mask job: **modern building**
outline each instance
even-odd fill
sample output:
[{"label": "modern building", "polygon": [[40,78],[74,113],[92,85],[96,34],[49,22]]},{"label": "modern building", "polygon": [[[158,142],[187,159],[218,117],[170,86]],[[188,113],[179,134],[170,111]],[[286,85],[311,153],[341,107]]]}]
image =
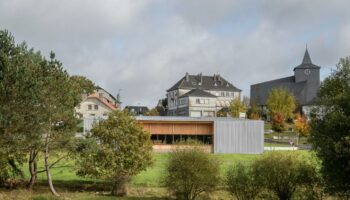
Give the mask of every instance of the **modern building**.
[{"label": "modern building", "polygon": [[189,75],[187,72],[186,75],[182,78],[174,85],[169,89],[167,90],[168,112],[168,116],[189,116],[193,117],[212,116],[216,116],[216,113],[223,108],[228,107],[231,101],[235,98],[240,98],[241,94],[241,90],[236,87],[218,74],[214,74],[213,76],[203,76],[202,74],[194,75]]},{"label": "modern building", "polygon": [[83,95],[84,100],[82,101],[78,107],[76,107],[76,111],[80,119],[81,118],[106,118],[109,112],[110,112],[117,109],[118,105],[117,106],[116,98],[104,89],[100,87],[96,87],[96,89],[92,94],[88,95]]},{"label": "modern building", "polygon": [[181,141],[189,139],[198,140],[202,142],[206,151],[214,153],[231,153],[254,154],[261,154],[264,150],[264,122],[259,120],[236,119],[230,118],[208,117],[199,118],[193,117],[189,117],[151,116],[139,116],[135,118],[143,127],[143,128],[151,133],[151,139],[153,143],[153,147],[154,151],[163,152],[167,152],[172,150],[180,145],[174,145]]},{"label": "modern building", "polygon": [[[192,117],[166,116],[135,116],[136,119],[143,129],[150,132],[153,145],[153,150],[156,152],[168,152],[180,147],[187,147],[178,143],[190,139],[197,140],[202,142],[201,148],[207,152],[216,153],[228,153],[251,154],[259,154],[264,152],[264,122],[260,120],[236,119],[231,118],[209,117],[200,117],[202,118]],[[90,131],[94,123],[98,123],[102,118],[98,119],[84,118],[83,136]]]},{"label": "modern building", "polygon": [[320,86],[320,67],[312,63],[308,50],[306,49],[301,65],[294,67],[294,75],[287,77],[251,85],[251,92],[250,96],[251,100],[251,103],[262,107],[266,106],[267,99],[270,91],[274,88],[284,88],[288,90],[293,93],[296,100],[298,104],[301,108],[305,106],[306,107],[312,103],[316,96]]}]

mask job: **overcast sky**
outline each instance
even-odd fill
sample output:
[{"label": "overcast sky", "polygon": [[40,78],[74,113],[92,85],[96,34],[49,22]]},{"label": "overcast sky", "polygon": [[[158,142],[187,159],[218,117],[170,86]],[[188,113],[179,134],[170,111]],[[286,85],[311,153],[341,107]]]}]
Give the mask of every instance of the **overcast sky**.
[{"label": "overcast sky", "polygon": [[18,42],[25,40],[29,46],[41,51],[46,57],[52,49],[71,75],[84,75],[114,95],[120,90],[123,106],[140,104],[154,107],[159,99],[165,97],[165,91],[183,77],[185,73],[211,75],[218,73],[237,87],[243,90],[243,95],[249,95],[251,84],[292,75],[294,66],[300,64],[307,44],[313,63],[321,66],[321,77],[329,75],[330,69],[334,67],[341,57],[350,56],[350,1],[326,0],[311,1],[301,0],[240,1],[236,0],[178,0],[174,1],[154,0],[37,0],[0,0],[0,29],[8,29],[15,37]]}]

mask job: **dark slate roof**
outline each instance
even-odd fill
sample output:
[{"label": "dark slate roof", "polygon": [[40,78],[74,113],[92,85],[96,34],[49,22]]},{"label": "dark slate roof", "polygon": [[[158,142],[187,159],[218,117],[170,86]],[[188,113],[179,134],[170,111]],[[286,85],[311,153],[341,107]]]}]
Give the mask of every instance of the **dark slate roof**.
[{"label": "dark slate roof", "polygon": [[305,95],[306,91],[306,81],[295,83],[295,79],[293,75],[289,77],[283,78],[265,82],[256,84],[255,85],[251,85],[251,98],[254,102],[255,104],[260,105],[266,105],[266,103],[270,90],[274,88],[284,88],[288,90],[294,94],[294,96],[298,102],[302,105],[306,103]]},{"label": "dark slate roof", "polygon": [[306,49],[303,59],[302,63],[294,68],[294,70],[299,69],[306,69],[315,68],[320,69],[320,67],[318,66],[313,64],[310,57],[308,50],[309,49]]},{"label": "dark slate roof", "polygon": [[108,93],[109,96],[115,101],[116,101],[116,99],[113,95],[103,88],[99,86],[96,86],[96,89],[101,89],[105,91],[107,93]]},{"label": "dark slate roof", "polygon": [[[190,75],[186,74],[185,76],[181,78],[178,82],[169,89],[166,92],[178,89],[193,89],[210,90],[229,91],[240,92],[241,90],[236,87],[223,78],[219,75],[209,76],[204,76],[200,74],[198,75]],[[185,79],[188,77],[188,80]]]},{"label": "dark slate roof", "polygon": [[182,97],[191,97],[189,96],[198,97],[211,97],[215,98],[216,96],[205,91],[198,89],[194,89],[186,93],[181,96],[180,95],[180,99]]}]

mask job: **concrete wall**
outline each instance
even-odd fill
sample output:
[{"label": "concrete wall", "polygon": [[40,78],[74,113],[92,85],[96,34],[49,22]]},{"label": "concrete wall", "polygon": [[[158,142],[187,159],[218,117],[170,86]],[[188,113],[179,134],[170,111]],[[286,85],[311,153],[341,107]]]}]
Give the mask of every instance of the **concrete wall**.
[{"label": "concrete wall", "polygon": [[258,154],[263,153],[264,149],[264,125],[263,121],[257,120],[228,120],[222,119],[217,118],[214,122],[214,153],[225,153],[248,154]]}]

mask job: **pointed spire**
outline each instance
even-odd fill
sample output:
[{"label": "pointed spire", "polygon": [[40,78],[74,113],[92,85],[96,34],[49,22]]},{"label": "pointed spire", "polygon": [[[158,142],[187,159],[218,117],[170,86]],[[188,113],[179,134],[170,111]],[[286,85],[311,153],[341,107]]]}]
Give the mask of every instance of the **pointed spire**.
[{"label": "pointed spire", "polygon": [[312,62],[310,56],[308,52],[307,46],[306,44],[306,49],[302,63],[303,64],[312,64]]}]

